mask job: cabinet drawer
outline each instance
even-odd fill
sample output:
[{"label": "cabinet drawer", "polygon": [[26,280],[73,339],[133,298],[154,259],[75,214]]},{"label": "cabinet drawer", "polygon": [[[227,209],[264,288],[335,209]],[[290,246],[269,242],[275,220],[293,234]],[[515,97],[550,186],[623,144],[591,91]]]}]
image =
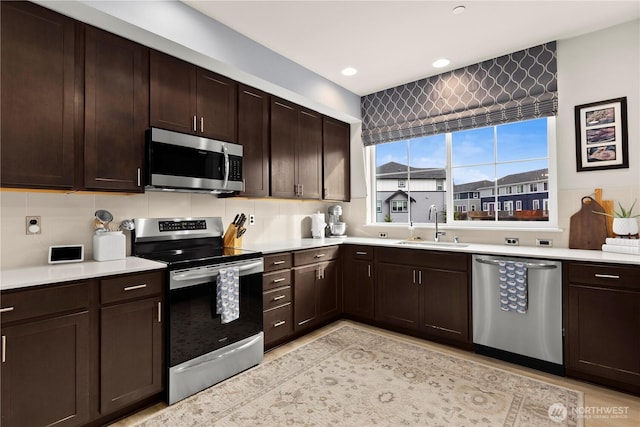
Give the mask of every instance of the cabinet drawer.
[{"label": "cabinet drawer", "polygon": [[265,343],[270,343],[285,337],[293,333],[292,306],[290,303],[283,306],[269,310],[264,312],[263,317],[263,325],[265,337]]},{"label": "cabinet drawer", "polygon": [[294,266],[299,266],[312,263],[326,261],[331,260],[337,258],[339,251],[339,246],[331,246],[329,247],[297,251],[293,253],[294,261]]},{"label": "cabinet drawer", "polygon": [[288,269],[262,275],[263,277],[263,289],[264,291],[289,285],[292,283],[292,275],[291,270]]},{"label": "cabinet drawer", "polygon": [[370,246],[352,245],[344,245],[342,250],[344,251],[344,255],[346,259],[353,259],[372,260],[374,253],[374,248]]},{"label": "cabinet drawer", "polygon": [[278,270],[283,269],[291,268],[292,264],[292,257],[291,253],[277,253],[279,254],[267,255],[264,256],[264,271],[265,273]]},{"label": "cabinet drawer", "polygon": [[115,278],[103,279],[100,282],[101,303],[104,304],[128,300],[162,293],[162,272],[151,272],[142,274],[128,275]]},{"label": "cabinet drawer", "polygon": [[640,267],[635,267],[616,265],[595,264],[583,263],[568,263],[566,264],[569,283],[586,284],[606,286],[637,290],[640,291]]},{"label": "cabinet drawer", "polygon": [[377,248],[376,253],[377,260],[389,263],[408,265],[418,267],[426,267],[449,270],[468,271],[469,255],[464,253],[445,252],[426,249],[410,249],[388,248]]},{"label": "cabinet drawer", "polygon": [[0,313],[0,317],[2,324],[21,320],[49,315],[64,312],[77,311],[88,308],[89,302],[89,282],[81,282],[72,284],[52,286],[43,288],[5,292],[2,293]]},{"label": "cabinet drawer", "polygon": [[263,293],[263,310],[268,310],[281,305],[291,302],[292,291],[291,290],[291,286],[287,286],[285,287],[279,288]]}]

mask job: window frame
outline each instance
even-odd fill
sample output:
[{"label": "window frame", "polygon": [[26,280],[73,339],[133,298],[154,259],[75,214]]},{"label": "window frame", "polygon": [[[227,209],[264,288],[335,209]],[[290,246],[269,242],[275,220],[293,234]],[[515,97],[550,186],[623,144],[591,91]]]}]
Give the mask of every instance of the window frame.
[{"label": "window frame", "polygon": [[[547,122],[547,162],[549,173],[547,183],[549,196],[542,201],[541,205],[549,204],[550,209],[547,221],[515,221],[503,220],[481,221],[469,221],[454,220],[455,205],[452,176],[452,133],[445,133],[446,147],[447,153],[445,171],[445,192],[446,222],[439,224],[445,228],[458,229],[497,229],[530,230],[534,229],[552,231],[558,231],[558,177],[556,139],[557,121],[556,116],[550,116],[545,118]],[[367,226],[380,227],[389,226],[389,223],[376,222],[375,212],[376,190],[376,166],[375,145],[365,147],[368,166],[369,184],[368,199]],[[414,226],[429,228],[434,227],[433,223],[414,223]],[[401,222],[392,225],[405,227],[409,223]],[[478,201],[483,197],[481,192],[476,192]],[[408,196],[411,197],[410,184],[409,186]],[[408,210],[410,216],[411,207],[409,205]],[[495,193],[495,185],[491,193]],[[525,188],[525,192],[529,189]]]}]

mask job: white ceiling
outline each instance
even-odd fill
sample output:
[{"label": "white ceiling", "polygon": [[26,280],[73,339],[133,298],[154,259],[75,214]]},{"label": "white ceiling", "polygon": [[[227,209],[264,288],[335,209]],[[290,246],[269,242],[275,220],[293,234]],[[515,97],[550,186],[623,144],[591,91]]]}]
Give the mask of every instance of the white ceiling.
[{"label": "white ceiling", "polygon": [[[310,1],[248,1],[242,0],[228,1],[182,0],[188,5],[312,71],[359,95],[364,95],[554,40],[561,40],[640,18],[640,0],[607,1],[577,0],[534,0],[484,1],[480,0],[398,1],[338,1],[332,0]],[[452,60],[448,67],[436,69],[430,64],[441,56]],[[358,74],[352,77],[341,76],[340,71],[347,66],[358,68]],[[451,10],[460,4],[466,7],[465,13],[454,15]]]}]

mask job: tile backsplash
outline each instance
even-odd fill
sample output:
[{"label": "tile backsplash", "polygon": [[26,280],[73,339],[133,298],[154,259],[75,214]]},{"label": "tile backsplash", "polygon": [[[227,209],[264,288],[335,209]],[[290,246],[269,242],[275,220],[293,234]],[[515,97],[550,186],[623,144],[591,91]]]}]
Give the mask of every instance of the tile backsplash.
[{"label": "tile backsplash", "polygon": [[[243,246],[248,248],[254,243],[311,237],[311,214],[318,211],[325,212],[332,203],[316,201],[308,201],[232,198],[218,198],[207,194],[150,192],[136,195],[72,194],[4,191],[0,193],[0,268],[5,269],[46,264],[49,245],[85,244],[85,259],[92,259],[93,218],[96,210],[105,209],[112,213],[116,223],[129,218],[152,217],[221,216],[225,227],[233,220],[236,213],[255,214],[255,225],[246,225],[248,229],[243,239]],[[32,215],[42,217],[42,233],[38,235],[25,235],[25,217]],[[130,235],[127,231],[127,254],[130,254]]]}]

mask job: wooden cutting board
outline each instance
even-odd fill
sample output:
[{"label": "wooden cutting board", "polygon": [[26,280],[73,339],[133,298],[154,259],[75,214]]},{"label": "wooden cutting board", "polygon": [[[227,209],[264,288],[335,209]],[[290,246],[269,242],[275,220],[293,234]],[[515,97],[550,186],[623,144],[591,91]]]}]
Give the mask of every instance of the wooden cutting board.
[{"label": "wooden cutting board", "polygon": [[605,212],[602,206],[590,197],[583,197],[581,200],[582,205],[580,210],[571,216],[570,221],[569,248],[576,249],[584,249],[601,250],[602,244],[604,244],[607,236],[606,220],[607,216],[596,214],[593,211],[601,212]]}]

